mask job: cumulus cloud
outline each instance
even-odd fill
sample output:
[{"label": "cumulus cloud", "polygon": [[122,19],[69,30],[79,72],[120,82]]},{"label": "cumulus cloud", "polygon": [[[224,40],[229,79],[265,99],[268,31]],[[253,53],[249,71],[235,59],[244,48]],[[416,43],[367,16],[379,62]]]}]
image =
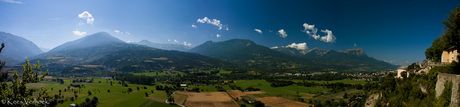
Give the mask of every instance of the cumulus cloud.
[{"label": "cumulus cloud", "polygon": [[76,30],[72,32],[74,33],[73,34],[77,36],[82,36],[86,35],[86,32],[83,32]]},{"label": "cumulus cloud", "polygon": [[225,25],[221,24],[221,21],[217,19],[210,19],[207,17],[202,18],[204,19],[197,19],[197,22],[200,23],[204,23],[211,24],[220,28],[217,29],[221,30],[223,29],[228,31],[230,29],[226,26],[228,25]]},{"label": "cumulus cloud", "polygon": [[216,35],[217,39],[218,38],[222,36],[219,34]]},{"label": "cumulus cloud", "polygon": [[321,32],[328,34],[326,36],[322,36],[321,39],[321,41],[326,42],[332,43],[335,42],[336,38],[332,33],[333,32],[327,29],[325,30],[321,30]]},{"label": "cumulus cloud", "polygon": [[174,40],[175,43],[178,43],[180,41]]},{"label": "cumulus cloud", "polygon": [[193,28],[197,28],[197,26],[196,25],[192,25]]},{"label": "cumulus cloud", "polygon": [[114,30],[115,33],[119,34],[123,34],[123,32],[121,32],[118,30]]},{"label": "cumulus cloud", "polygon": [[182,44],[183,45],[187,46],[191,46],[191,43],[188,43],[184,41]]},{"label": "cumulus cloud", "polygon": [[264,33],[259,29],[254,29],[254,31],[258,32],[260,34]]},{"label": "cumulus cloud", "polygon": [[310,25],[306,23],[303,24],[304,30],[301,32],[304,32],[312,37],[317,40],[318,39],[321,37],[318,35],[317,34],[318,29],[314,27],[316,26],[314,25]]},{"label": "cumulus cloud", "polygon": [[284,29],[280,29],[278,32],[280,36],[284,38],[288,36],[286,32],[285,33]]},{"label": "cumulus cloud", "polygon": [[11,3],[20,4],[24,4],[24,3],[20,1],[10,0],[2,0],[0,1]]},{"label": "cumulus cloud", "polygon": [[308,48],[307,43],[303,42],[304,43],[293,43],[286,46],[282,46],[278,47],[278,46],[271,47],[271,49],[276,49],[281,47],[284,48],[284,47],[297,49],[298,50],[307,50]]},{"label": "cumulus cloud", "polygon": [[88,11],[84,11],[84,12],[78,15],[79,18],[86,19],[86,23],[89,24],[93,24],[94,20],[94,18]]},{"label": "cumulus cloud", "polygon": [[315,25],[310,25],[306,23],[303,24],[304,30],[301,31],[304,32],[312,37],[316,40],[318,40],[319,38],[320,41],[332,43],[335,42],[336,38],[332,33],[332,31],[328,30],[329,29],[321,30],[321,32],[327,34],[324,36],[319,35],[321,34],[317,34],[318,30],[319,29],[315,28]]},{"label": "cumulus cloud", "polygon": [[358,45],[355,43],[354,46],[355,47]]},{"label": "cumulus cloud", "polygon": [[304,42],[302,43],[293,43],[285,47],[287,47],[294,48],[300,50],[307,50],[308,48],[306,43]]}]

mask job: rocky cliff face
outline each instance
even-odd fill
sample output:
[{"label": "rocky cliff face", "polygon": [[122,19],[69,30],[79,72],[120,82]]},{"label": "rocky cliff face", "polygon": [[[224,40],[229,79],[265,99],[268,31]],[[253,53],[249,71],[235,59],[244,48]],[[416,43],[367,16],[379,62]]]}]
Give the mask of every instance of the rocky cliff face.
[{"label": "rocky cliff face", "polygon": [[437,77],[437,81],[435,91],[436,89],[436,98],[438,98],[442,93],[445,88],[444,85],[445,84],[449,82],[453,82],[451,98],[451,102],[449,106],[453,107],[458,105],[457,104],[459,99],[458,91],[460,80],[460,75],[451,74],[443,73],[439,73]]}]

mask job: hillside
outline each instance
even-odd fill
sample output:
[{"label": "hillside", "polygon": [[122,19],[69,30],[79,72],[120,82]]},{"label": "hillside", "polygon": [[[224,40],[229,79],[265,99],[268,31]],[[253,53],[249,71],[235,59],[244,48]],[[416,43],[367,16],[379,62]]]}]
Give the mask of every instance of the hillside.
[{"label": "hillside", "polygon": [[262,67],[267,68],[294,68],[300,66],[310,64],[314,64],[305,59],[299,58],[284,54],[271,49],[267,47],[256,44],[250,40],[236,39],[220,42],[216,42],[208,41],[190,50],[192,52],[198,53],[203,55],[208,56],[237,64],[244,66],[249,66],[258,68]]},{"label": "hillside", "polygon": [[259,68],[280,69],[302,68],[310,70],[325,71],[335,70],[342,71],[378,71],[396,68],[396,66],[367,56],[362,49],[352,49],[344,51],[325,50],[316,48],[311,50],[299,50],[292,48],[287,48],[285,47],[273,49],[264,46],[258,45],[249,40],[237,39],[233,39],[228,41],[216,42],[208,41],[192,49],[191,52],[197,53],[241,65]]},{"label": "hillside", "polygon": [[367,56],[363,49],[360,48],[356,49],[349,49],[345,51],[339,51],[315,48],[310,50],[298,50],[293,48],[285,47],[281,47],[279,48],[275,48],[274,50],[290,55],[304,58],[314,60],[321,63],[326,64],[334,64],[352,68],[357,71],[363,71],[374,70],[374,71],[390,69],[395,69],[397,66],[376,59],[371,57]]},{"label": "hillside", "polygon": [[112,36],[106,32],[100,32],[90,35],[84,37],[73,41],[67,42],[54,48],[48,52],[55,52],[69,50],[75,49],[88,47],[100,45],[115,43],[124,43],[123,41],[117,38]]},{"label": "hillside", "polygon": [[[59,47],[69,47],[69,49],[52,49],[56,50],[35,56],[31,62],[36,62],[38,59],[46,68],[50,68],[50,72],[57,72],[61,71],[65,73],[78,72],[105,71],[103,70],[114,70],[132,72],[138,72],[154,70],[169,69],[207,69],[215,67],[220,67],[229,66],[233,64],[193,53],[188,53],[177,51],[170,51],[148,47],[143,45],[131,44],[118,41],[119,39],[104,33],[97,33],[86,37],[66,43]],[[86,44],[93,41],[95,39],[106,40],[105,43],[100,43]],[[84,48],[83,45],[87,45]]]},{"label": "hillside", "polygon": [[4,50],[0,54],[0,58],[2,61],[6,61],[8,65],[24,61],[26,58],[43,53],[41,49],[39,47],[29,40],[26,39],[22,37],[11,34],[10,33],[0,32],[0,44],[4,42],[5,46]]},{"label": "hillside", "polygon": [[138,42],[135,42],[135,44],[143,45],[155,48],[167,50],[174,50],[186,52],[190,50],[192,48],[184,45],[176,44],[166,44],[154,43],[147,40],[142,40]]}]

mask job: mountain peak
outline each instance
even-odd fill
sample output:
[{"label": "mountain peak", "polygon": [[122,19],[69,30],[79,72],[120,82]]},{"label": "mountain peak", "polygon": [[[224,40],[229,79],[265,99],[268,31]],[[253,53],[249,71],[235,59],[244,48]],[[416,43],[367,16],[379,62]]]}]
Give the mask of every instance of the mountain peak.
[{"label": "mountain peak", "polygon": [[82,48],[94,46],[99,45],[114,43],[126,43],[121,40],[113,36],[106,32],[98,32],[84,37],[73,41],[67,42],[49,51],[52,52],[66,50],[78,48]]},{"label": "mountain peak", "polygon": [[354,49],[348,49],[345,51],[338,51],[340,52],[352,55],[361,56],[366,56],[366,54],[362,48],[358,48]]}]

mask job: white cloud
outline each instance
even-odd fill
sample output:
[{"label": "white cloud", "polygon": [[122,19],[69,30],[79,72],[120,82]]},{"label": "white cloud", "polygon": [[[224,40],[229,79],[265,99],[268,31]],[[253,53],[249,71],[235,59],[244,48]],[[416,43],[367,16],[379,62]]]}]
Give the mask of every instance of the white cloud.
[{"label": "white cloud", "polygon": [[191,46],[191,43],[188,43],[184,41],[182,44],[186,46]]},{"label": "white cloud", "polygon": [[288,36],[286,32],[285,33],[284,29],[280,29],[278,32],[280,36],[284,38]]},{"label": "white cloud", "polygon": [[86,32],[83,32],[76,30],[72,32],[74,33],[73,34],[77,36],[82,36],[86,35]]},{"label": "white cloud", "polygon": [[306,43],[304,42],[302,43],[296,43],[298,44],[294,43],[293,43],[285,47],[287,47],[294,48],[300,50],[307,50],[308,48]]},{"label": "white cloud", "polygon": [[254,31],[258,32],[260,34],[264,33],[259,29],[254,29]]},{"label": "white cloud", "polygon": [[320,39],[318,40],[325,42],[334,43],[336,39],[336,37],[331,33],[333,32],[327,29],[323,30],[320,31],[326,34],[325,36],[320,36],[322,35],[317,34],[318,30],[319,29],[315,28],[315,25],[310,25],[306,23],[303,24],[304,30],[301,31],[304,32],[312,37],[316,40]]},{"label": "white cloud", "polygon": [[321,32],[328,34],[326,36],[322,36],[321,39],[321,41],[326,42],[332,43],[335,42],[336,38],[332,33],[333,32],[327,29],[325,30],[321,30]]},{"label": "white cloud", "polygon": [[168,39],[168,43],[169,42],[172,40]]},{"label": "white cloud", "polygon": [[304,30],[301,32],[304,32],[312,37],[316,40],[318,40],[320,37],[320,35],[317,35],[317,33],[318,29],[314,27],[316,25],[310,25],[306,23],[303,24]]},{"label": "white cloud", "polygon": [[[89,24],[93,24],[94,20],[94,18],[88,11],[84,11],[84,12],[78,15],[79,18],[86,19],[86,23]],[[81,22],[80,24],[82,24]]]},{"label": "white cloud", "polygon": [[114,30],[114,32],[118,34],[122,34],[124,32],[120,32],[119,30]]},{"label": "white cloud", "polygon": [[354,46],[355,47],[358,45],[355,43]]},{"label": "white cloud", "polygon": [[217,39],[218,38],[222,36],[219,34],[216,35]]},{"label": "white cloud", "polygon": [[192,25],[193,28],[197,28],[197,26],[196,25]]},{"label": "white cloud", "polygon": [[124,32],[129,35],[131,34],[128,32]]},{"label": "white cloud", "polygon": [[180,41],[174,40],[175,43],[178,43]]},{"label": "white cloud", "polygon": [[224,27],[227,31],[229,30],[227,26],[228,25],[225,25],[221,24],[221,21],[217,19],[210,19],[207,17],[202,18],[204,19],[197,19],[197,22],[200,23],[204,23],[211,24],[220,28],[217,29],[222,30]]},{"label": "white cloud", "polygon": [[304,43],[293,43],[286,46],[282,46],[278,47],[278,46],[271,47],[271,49],[284,48],[284,47],[297,49],[298,50],[307,50],[308,48],[307,43],[303,42]]},{"label": "white cloud", "polygon": [[0,1],[11,3],[20,4],[24,4],[24,3],[20,1],[10,0],[2,0]]},{"label": "white cloud", "polygon": [[275,47],[271,47],[271,49],[276,49],[280,47],[277,46],[273,46]]}]

